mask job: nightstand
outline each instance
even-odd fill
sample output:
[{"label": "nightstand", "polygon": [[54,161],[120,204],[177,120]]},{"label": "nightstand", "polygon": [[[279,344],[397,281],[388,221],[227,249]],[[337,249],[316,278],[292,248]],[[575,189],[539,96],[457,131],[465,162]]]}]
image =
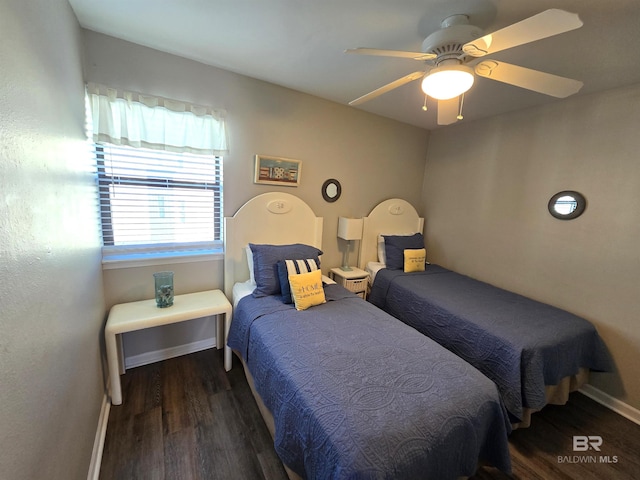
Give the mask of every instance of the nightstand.
[{"label": "nightstand", "polygon": [[331,269],[329,273],[329,277],[342,286],[364,299],[366,299],[366,293],[367,295],[369,274],[367,272],[356,267],[351,267],[351,271],[342,270],[339,266]]}]

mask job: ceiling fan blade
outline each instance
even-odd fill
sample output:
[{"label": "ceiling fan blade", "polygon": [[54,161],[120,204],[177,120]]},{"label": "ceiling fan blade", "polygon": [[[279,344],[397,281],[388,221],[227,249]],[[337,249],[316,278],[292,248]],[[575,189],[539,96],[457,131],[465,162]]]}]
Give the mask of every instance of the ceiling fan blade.
[{"label": "ceiling fan blade", "polygon": [[455,123],[457,119],[459,107],[459,97],[455,97],[447,100],[438,100],[437,109],[437,125],[447,125]]},{"label": "ceiling fan blade", "polygon": [[486,60],[475,66],[475,73],[480,76],[559,98],[564,98],[576,93],[582,88],[583,82],[547,73],[493,60]]},{"label": "ceiling fan blade", "polygon": [[351,53],[368,55],[381,56],[393,57],[408,58],[416,60],[428,60],[435,59],[436,55],[431,53],[411,52],[406,51],[390,50],[367,48],[357,48],[353,49],[349,49],[345,50],[345,53]]},{"label": "ceiling fan blade", "polygon": [[583,25],[578,15],[559,9],[550,9],[467,43],[463,47],[463,51],[467,54],[475,57],[479,57],[563,33],[579,28]]},{"label": "ceiling fan blade", "polygon": [[354,100],[348,103],[349,105],[354,106],[365,102],[390,91],[403,85],[420,78],[424,76],[424,71],[417,71],[405,76],[379,88]]}]

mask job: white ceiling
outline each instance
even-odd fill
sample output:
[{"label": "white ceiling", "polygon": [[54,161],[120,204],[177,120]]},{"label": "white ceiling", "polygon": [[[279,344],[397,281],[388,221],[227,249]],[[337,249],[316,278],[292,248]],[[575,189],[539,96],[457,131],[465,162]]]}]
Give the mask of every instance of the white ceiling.
[{"label": "white ceiling", "polygon": [[[578,13],[585,26],[577,30],[494,54],[491,58],[583,81],[584,85],[578,96],[640,82],[640,0],[275,0],[69,0],[81,25],[85,28],[344,104],[402,76],[420,69],[415,60],[344,54],[344,49],[359,47],[419,51],[424,37],[438,29],[444,17],[460,13],[469,15],[471,23],[491,32],[550,8],[559,8]],[[477,78],[475,86],[465,95],[464,122],[559,100],[544,95],[482,78]],[[434,108],[422,112],[423,97],[418,80],[356,107],[361,109],[428,129],[437,128]]]}]

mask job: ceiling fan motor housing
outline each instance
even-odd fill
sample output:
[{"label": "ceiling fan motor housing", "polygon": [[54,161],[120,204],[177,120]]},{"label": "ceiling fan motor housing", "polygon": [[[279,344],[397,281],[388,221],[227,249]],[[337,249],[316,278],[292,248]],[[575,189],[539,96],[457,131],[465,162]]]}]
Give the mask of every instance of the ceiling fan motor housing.
[{"label": "ceiling fan motor housing", "polygon": [[480,37],[484,34],[483,30],[478,27],[468,24],[468,17],[465,15],[453,15],[445,19],[442,23],[442,29],[435,32],[428,36],[424,41],[422,45],[422,52],[427,53],[437,54],[436,65],[442,61],[448,59],[461,57],[464,53],[462,48],[464,44]]}]

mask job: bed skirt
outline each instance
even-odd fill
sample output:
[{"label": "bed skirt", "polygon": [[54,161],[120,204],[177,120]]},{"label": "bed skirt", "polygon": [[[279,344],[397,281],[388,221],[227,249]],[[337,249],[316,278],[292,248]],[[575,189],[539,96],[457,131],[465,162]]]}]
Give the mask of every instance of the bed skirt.
[{"label": "bed skirt", "polygon": [[[558,385],[549,385],[545,386],[546,404],[561,405],[566,404],[569,398],[569,394],[581,388],[584,384],[588,382],[589,376],[589,369],[585,368],[580,368],[579,372],[575,375],[563,378]],[[539,410],[537,409],[523,408],[523,418],[521,422],[512,424],[513,429],[530,427],[531,421],[531,415]]]}]

